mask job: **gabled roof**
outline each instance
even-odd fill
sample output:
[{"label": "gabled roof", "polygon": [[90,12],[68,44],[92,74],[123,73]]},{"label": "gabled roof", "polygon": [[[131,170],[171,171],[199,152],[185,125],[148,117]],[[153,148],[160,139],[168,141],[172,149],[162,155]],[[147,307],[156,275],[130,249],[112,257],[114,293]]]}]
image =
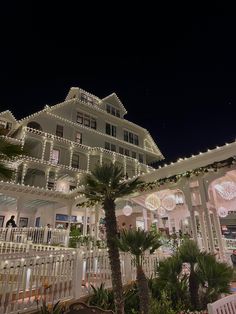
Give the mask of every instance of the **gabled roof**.
[{"label": "gabled roof", "polygon": [[0,116],[8,115],[9,116],[17,123],[18,122],[16,118],[14,116],[11,111],[7,110],[0,112]]},{"label": "gabled roof", "polygon": [[119,98],[116,94],[117,93],[113,93],[109,95],[102,99],[103,102],[107,102],[107,101],[109,102],[111,100],[117,104],[123,112],[125,115],[127,112],[127,111]]}]

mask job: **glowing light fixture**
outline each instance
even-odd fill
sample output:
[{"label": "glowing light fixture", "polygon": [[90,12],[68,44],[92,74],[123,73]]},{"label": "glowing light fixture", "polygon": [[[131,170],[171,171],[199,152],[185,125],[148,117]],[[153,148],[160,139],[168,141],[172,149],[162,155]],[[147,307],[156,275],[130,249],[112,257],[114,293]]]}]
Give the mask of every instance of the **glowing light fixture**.
[{"label": "glowing light fixture", "polygon": [[152,210],[156,210],[157,209],[161,206],[161,202],[159,197],[154,193],[149,195],[148,195],[145,201],[145,205],[148,209]]},{"label": "glowing light fixture", "polygon": [[223,218],[227,216],[228,214],[228,209],[227,209],[223,207],[219,207],[217,210],[219,217]]},{"label": "glowing light fixture", "polygon": [[131,206],[129,205],[125,205],[123,209],[123,214],[126,216],[130,216],[132,214],[133,210]]},{"label": "glowing light fixture", "polygon": [[162,199],[162,205],[164,208],[165,209],[168,211],[172,211],[176,206],[176,202],[175,195],[171,194],[166,196]]},{"label": "glowing light fixture", "polygon": [[216,184],[215,187],[215,189],[220,196],[224,199],[227,200],[231,200],[235,198],[236,196],[236,186],[235,182],[231,181],[225,181],[220,184]]}]

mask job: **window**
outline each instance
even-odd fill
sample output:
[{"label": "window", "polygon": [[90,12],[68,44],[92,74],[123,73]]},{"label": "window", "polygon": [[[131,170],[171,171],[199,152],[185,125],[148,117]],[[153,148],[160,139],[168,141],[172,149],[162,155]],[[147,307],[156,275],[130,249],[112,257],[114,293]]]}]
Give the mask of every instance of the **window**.
[{"label": "window", "polygon": [[95,119],[93,118],[91,118],[91,128],[96,129],[97,128],[97,124]]},{"label": "window", "polygon": [[92,105],[96,105],[98,104],[98,100],[94,99],[93,97],[88,95],[84,93],[81,93],[80,98],[80,100],[84,102]]},{"label": "window", "polygon": [[12,127],[12,123],[8,122],[7,121],[6,128],[8,130],[10,130]]},{"label": "window", "polygon": [[105,149],[110,150],[110,143],[106,142],[105,143]]},{"label": "window", "polygon": [[56,149],[53,149],[51,158],[51,162],[54,164],[58,164],[59,162],[60,151]]},{"label": "window", "polygon": [[0,128],[4,128],[5,130],[6,126],[6,122],[2,120],[0,120]]},{"label": "window", "polygon": [[111,145],[111,151],[116,152],[116,145],[112,144]]},{"label": "window", "polygon": [[138,146],[139,144],[139,140],[138,135],[134,134],[134,144]]},{"label": "window", "polygon": [[111,113],[111,106],[107,104],[106,107],[107,113]]},{"label": "window", "polygon": [[63,126],[59,125],[57,125],[56,128],[56,136],[63,137]]},{"label": "window", "polygon": [[139,145],[139,142],[138,135],[135,134],[131,132],[124,130],[124,141],[137,145]]},{"label": "window", "polygon": [[120,110],[117,109],[111,105],[107,104],[106,105],[106,109],[107,113],[109,113],[117,117],[120,117]]},{"label": "window", "polygon": [[78,170],[79,166],[79,155],[75,154],[73,154],[72,158],[72,162],[71,166],[74,168],[77,168]]},{"label": "window", "polygon": [[80,113],[82,112],[77,112],[77,123],[79,123],[85,125],[86,127],[90,127],[94,129],[96,129],[97,126],[96,119],[86,114]]},{"label": "window", "polygon": [[83,124],[83,113],[77,112],[77,123]]},{"label": "window", "polygon": [[143,157],[143,155],[141,154],[139,154],[139,162],[142,163],[144,162]]},{"label": "window", "polygon": [[125,155],[128,156],[129,156],[129,150],[127,149],[125,149]]},{"label": "window", "polygon": [[108,123],[106,123],[106,134],[111,135],[111,136],[116,137],[116,126],[112,125]]},{"label": "window", "polygon": [[76,134],[75,141],[78,143],[82,144],[82,133],[78,132]]},{"label": "window", "polygon": [[124,154],[124,148],[120,147],[119,148],[119,152],[120,154]]},{"label": "window", "polygon": [[132,158],[136,158],[137,155],[136,152],[132,152]]},{"label": "window", "polygon": [[129,138],[128,131],[125,130],[124,133],[124,141],[127,141],[127,143]]}]

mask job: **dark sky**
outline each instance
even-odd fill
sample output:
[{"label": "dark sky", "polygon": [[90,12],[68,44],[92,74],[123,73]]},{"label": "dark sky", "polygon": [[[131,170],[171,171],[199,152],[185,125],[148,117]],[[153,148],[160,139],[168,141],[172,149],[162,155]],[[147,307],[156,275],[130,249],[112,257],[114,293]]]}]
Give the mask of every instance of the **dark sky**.
[{"label": "dark sky", "polygon": [[[102,98],[115,91],[128,111],[127,119],[148,129],[162,152],[168,161],[174,161],[179,157],[185,157],[235,140],[236,126],[236,51],[235,47],[236,35],[236,17],[220,6],[215,6],[213,12],[202,14],[165,15],[160,12],[152,22],[148,19],[148,26],[142,21],[138,28],[130,23],[129,28],[121,28],[122,16],[118,20],[111,15],[100,28],[101,17],[86,11],[81,22],[79,10],[75,12],[71,6],[50,7],[36,5],[32,7],[19,5],[19,0],[17,8],[12,1],[1,12],[5,19],[1,28],[0,89],[0,110],[11,109],[17,118],[21,118],[44,107],[45,104],[52,105],[63,100],[71,86],[78,86]],[[113,27],[117,22],[120,27]]]}]

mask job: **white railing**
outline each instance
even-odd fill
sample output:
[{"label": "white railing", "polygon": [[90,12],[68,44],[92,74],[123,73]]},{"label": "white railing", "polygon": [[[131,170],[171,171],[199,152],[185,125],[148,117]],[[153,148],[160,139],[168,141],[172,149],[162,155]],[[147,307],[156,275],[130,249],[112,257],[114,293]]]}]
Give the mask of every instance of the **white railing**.
[{"label": "white railing", "polygon": [[208,305],[208,310],[209,314],[235,314],[236,312],[236,295],[234,294],[222,298],[213,303],[209,304]]},{"label": "white railing", "polygon": [[[34,309],[41,305],[43,300],[48,303],[54,303],[58,300],[62,300],[76,298],[90,294],[91,290],[91,284],[97,287],[103,282],[107,288],[111,287],[111,275],[107,249],[84,250],[80,249],[66,249],[47,251],[36,251],[30,250],[28,253],[23,245],[18,245],[19,252],[12,253],[6,252],[0,254],[0,314],[10,314],[22,313],[26,309]],[[136,268],[130,254],[120,253],[123,284],[127,284],[136,279]],[[151,256],[147,254],[144,259],[144,271],[149,278],[154,273],[156,264],[164,256],[159,252]]]},{"label": "white railing", "polygon": [[68,246],[69,236],[69,230],[59,229],[53,229],[45,227],[28,227],[26,228],[0,228],[0,241],[13,242],[22,243],[26,243],[27,241],[31,241],[36,244],[46,244],[57,245]]}]

